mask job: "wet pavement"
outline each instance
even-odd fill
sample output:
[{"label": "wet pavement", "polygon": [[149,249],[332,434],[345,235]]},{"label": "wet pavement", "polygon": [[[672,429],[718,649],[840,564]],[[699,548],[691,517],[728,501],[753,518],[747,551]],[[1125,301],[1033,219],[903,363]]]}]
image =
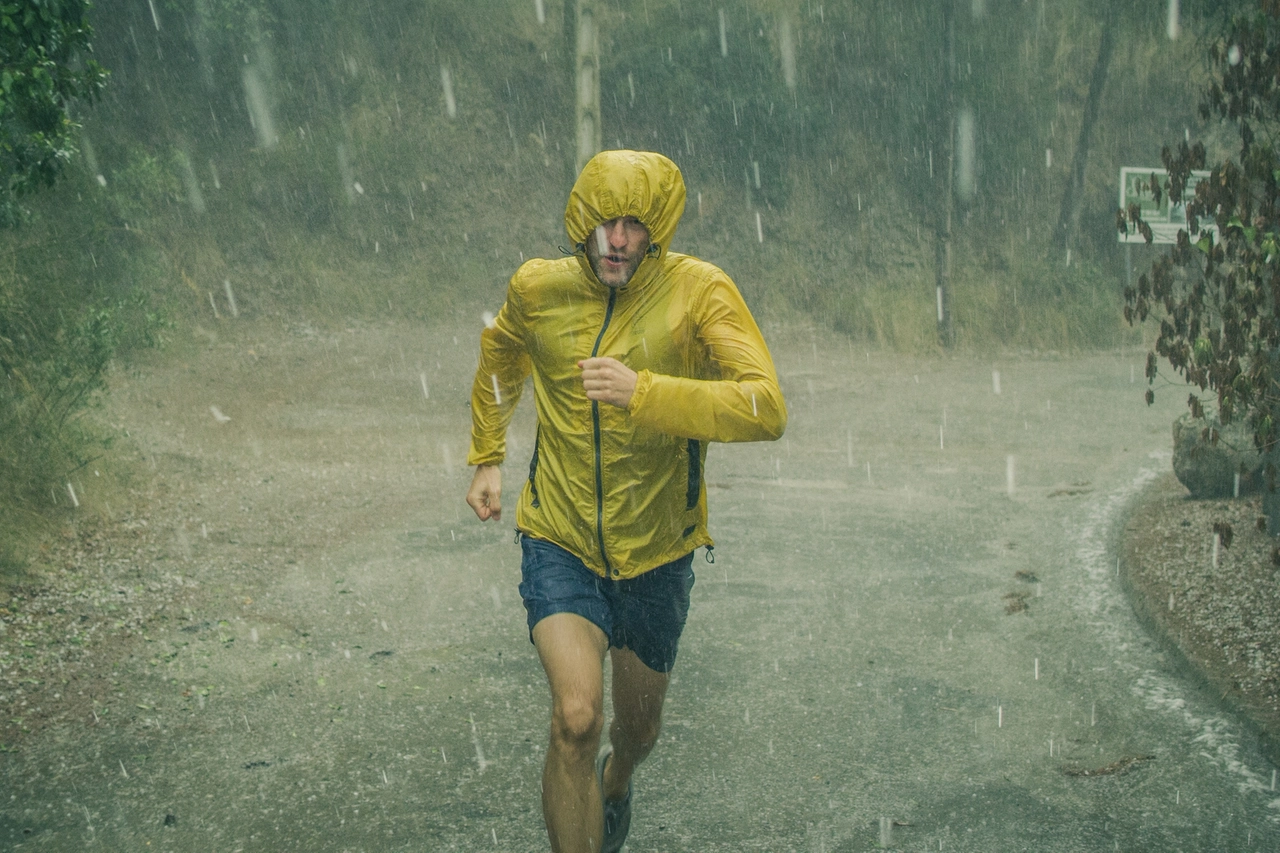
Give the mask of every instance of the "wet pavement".
[{"label": "wet pavement", "polygon": [[[693,603],[658,748],[638,775],[630,851],[1134,851],[1273,850],[1280,846],[1280,799],[1273,772],[1240,726],[1181,678],[1136,622],[1115,572],[1124,511],[1169,463],[1170,423],[1182,408],[1176,393],[1144,406],[1140,352],[1051,357],[900,359],[795,328],[767,330],[792,414],[779,443],[712,447],[707,467],[715,563],[696,557]],[[122,422],[170,481],[182,542],[157,570],[182,573],[201,585],[201,605],[156,626],[114,670],[114,693],[95,699],[92,717],[55,727],[0,758],[9,795],[0,804],[0,843],[13,850],[534,851],[546,849],[538,798],[549,702],[516,591],[519,557],[510,526],[479,525],[464,506],[467,399],[475,336],[388,326],[319,333],[262,329],[120,381],[108,414]],[[531,403],[522,404],[506,484],[514,492],[532,442]],[[170,424],[146,417],[150,398],[166,400]],[[209,418],[212,403],[232,420]]]}]

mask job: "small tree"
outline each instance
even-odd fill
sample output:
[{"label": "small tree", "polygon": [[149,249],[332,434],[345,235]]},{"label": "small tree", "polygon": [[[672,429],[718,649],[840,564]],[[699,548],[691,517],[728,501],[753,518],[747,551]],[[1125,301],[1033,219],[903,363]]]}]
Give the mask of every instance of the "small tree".
[{"label": "small tree", "polygon": [[[1196,184],[1194,197],[1186,199],[1187,228],[1178,232],[1176,243],[1133,288],[1125,289],[1125,317],[1130,323],[1143,322],[1153,310],[1161,310],[1159,334],[1145,364],[1149,387],[1156,378],[1158,357],[1162,357],[1190,384],[1215,396],[1221,422],[1245,418],[1267,460],[1265,490],[1269,504],[1276,505],[1277,442],[1280,435],[1280,158],[1277,148],[1280,125],[1280,0],[1260,0],[1258,11],[1236,17],[1209,49],[1212,81],[1199,108],[1202,116],[1236,124],[1241,142],[1239,157],[1213,167],[1209,178]],[[1167,192],[1173,203],[1181,202],[1192,170],[1206,168],[1205,148],[1184,142],[1175,149],[1166,147],[1161,155],[1169,180],[1153,192]],[[1135,205],[1120,214],[1120,228],[1133,221],[1150,243],[1151,233]],[[1205,399],[1193,391],[1187,402],[1194,416],[1203,416]],[[1268,507],[1269,530],[1280,534],[1280,507]],[[1197,228],[1200,217],[1213,217],[1217,232]],[[1149,405],[1155,398],[1151,386],[1145,394]]]},{"label": "small tree", "polygon": [[92,29],[85,19],[91,4],[86,0],[6,0],[0,3],[0,225],[10,226],[21,220],[23,212],[18,200],[39,187],[52,185],[74,151],[74,133],[77,127],[70,114],[72,102],[94,100],[105,84],[106,72],[90,58]]}]

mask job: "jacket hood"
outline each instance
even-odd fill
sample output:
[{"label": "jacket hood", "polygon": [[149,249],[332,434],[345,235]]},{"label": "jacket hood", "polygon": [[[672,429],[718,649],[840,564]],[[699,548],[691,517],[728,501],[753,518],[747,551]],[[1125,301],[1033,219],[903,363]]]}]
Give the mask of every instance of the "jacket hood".
[{"label": "jacket hood", "polygon": [[566,231],[574,246],[584,244],[589,234],[600,224],[618,217],[633,216],[649,229],[651,245],[656,246],[659,259],[666,254],[685,208],[686,190],[680,170],[673,161],[661,154],[626,150],[599,152],[587,162],[571,190],[565,213]]}]

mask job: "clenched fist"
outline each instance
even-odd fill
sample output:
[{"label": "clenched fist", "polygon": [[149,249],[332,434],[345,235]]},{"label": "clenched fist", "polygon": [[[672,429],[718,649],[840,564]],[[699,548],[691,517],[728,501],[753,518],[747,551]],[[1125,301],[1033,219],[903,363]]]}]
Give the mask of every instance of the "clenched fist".
[{"label": "clenched fist", "polygon": [[637,384],[637,373],[612,357],[593,357],[578,362],[578,366],[582,371],[582,380],[589,400],[606,402],[624,409],[628,406]]}]

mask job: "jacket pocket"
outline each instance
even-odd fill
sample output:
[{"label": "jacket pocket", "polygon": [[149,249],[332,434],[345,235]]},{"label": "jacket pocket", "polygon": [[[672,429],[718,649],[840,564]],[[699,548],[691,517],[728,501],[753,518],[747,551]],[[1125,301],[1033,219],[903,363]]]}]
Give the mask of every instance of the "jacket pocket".
[{"label": "jacket pocket", "polygon": [[692,510],[697,508],[701,489],[701,472],[700,441],[695,439],[689,439],[687,443],[688,463],[688,474],[686,498],[686,510]]}]

